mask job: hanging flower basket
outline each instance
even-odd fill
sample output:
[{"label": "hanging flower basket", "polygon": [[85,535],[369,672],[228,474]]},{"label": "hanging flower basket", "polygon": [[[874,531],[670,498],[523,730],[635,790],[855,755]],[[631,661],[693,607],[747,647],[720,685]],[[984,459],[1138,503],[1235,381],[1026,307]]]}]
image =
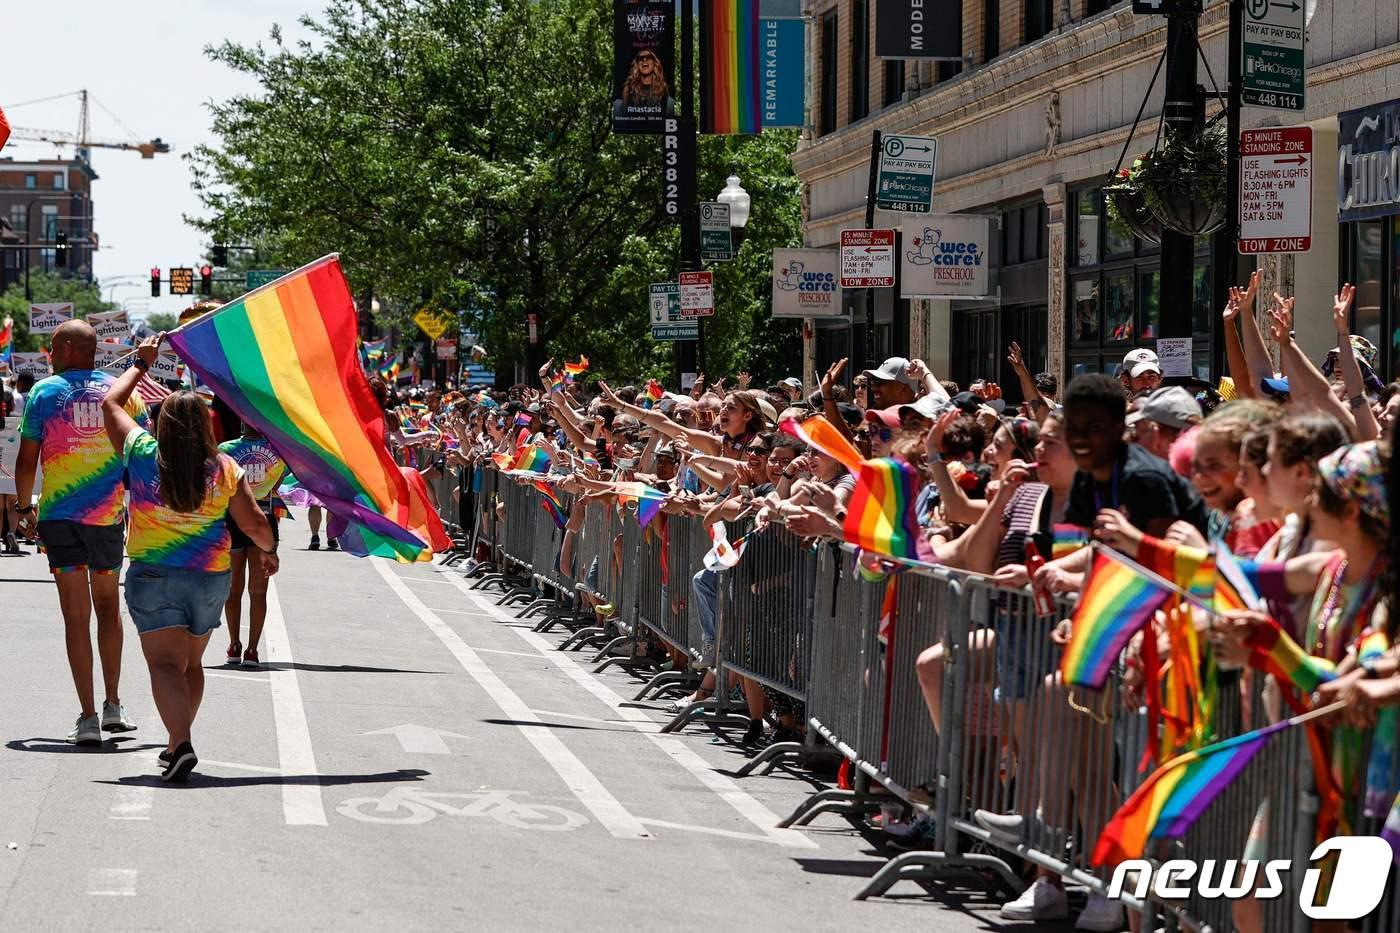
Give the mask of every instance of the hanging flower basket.
[{"label": "hanging flower basket", "polygon": [[1176,138],[1136,159],[1130,169],[1120,169],[1104,189],[1110,215],[1128,227],[1134,235],[1150,243],[1159,243],[1163,229],[1194,237],[1204,236],[1221,228],[1226,220],[1226,142],[1224,132],[1217,126],[1191,135]]},{"label": "hanging flower basket", "polygon": [[1215,232],[1226,223],[1225,189],[1225,172],[1216,173],[1183,172],[1174,176],[1155,179],[1144,190],[1145,200],[1150,213],[1162,227],[1192,237],[1199,237]]},{"label": "hanging flower basket", "polygon": [[1161,225],[1147,205],[1145,196],[1142,191],[1130,185],[1119,184],[1107,187],[1104,190],[1110,216],[1124,224],[1138,238],[1155,246],[1160,243]]}]

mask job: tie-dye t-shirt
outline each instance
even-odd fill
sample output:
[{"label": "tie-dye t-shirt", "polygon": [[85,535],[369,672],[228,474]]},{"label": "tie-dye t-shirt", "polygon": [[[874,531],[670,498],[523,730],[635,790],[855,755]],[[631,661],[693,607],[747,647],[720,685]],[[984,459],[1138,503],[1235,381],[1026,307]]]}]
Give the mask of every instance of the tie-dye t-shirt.
[{"label": "tie-dye t-shirt", "polygon": [[286,470],[286,465],[275,449],[266,439],[240,437],[219,445],[219,450],[230,456],[244,471],[255,498],[261,503],[270,504],[270,497],[278,487]]},{"label": "tie-dye t-shirt", "polygon": [[230,536],[225,518],[229,505],[244,475],[244,470],[223,452],[207,465],[206,495],[198,510],[191,513],[177,512],[165,505],[160,494],[160,477],[157,462],[158,447],[155,438],[142,428],[129,432],[124,445],[123,461],[127,468],[130,487],[131,520],[126,550],[131,561],[214,572],[230,569]]},{"label": "tie-dye t-shirt", "polygon": [[[87,525],[110,526],[123,519],[122,463],[107,436],[101,402],[116,381],[109,373],[91,370],[69,370],[37,381],[28,395],[20,427],[22,438],[40,443],[40,460],[44,475],[43,490],[38,509],[39,521],[67,520]],[[146,406],[134,393],[125,407],[138,424],[148,424]]]}]

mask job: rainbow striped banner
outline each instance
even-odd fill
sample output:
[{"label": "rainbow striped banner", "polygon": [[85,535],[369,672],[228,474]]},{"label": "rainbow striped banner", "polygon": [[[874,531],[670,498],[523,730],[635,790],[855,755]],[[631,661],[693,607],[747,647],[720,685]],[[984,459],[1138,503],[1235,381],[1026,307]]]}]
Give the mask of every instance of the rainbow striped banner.
[{"label": "rainbow striped banner", "polygon": [[710,134],[757,134],[762,130],[759,0],[700,0],[700,91],[701,111],[700,132]]},{"label": "rainbow striped banner", "polygon": [[426,488],[417,470],[397,466],[386,449],[384,418],[361,369],[356,345],[357,313],[337,256],[329,255],[182,326],[168,338],[184,362],[244,420],[265,433],[301,484],[334,514],[351,523],[367,554],[406,561],[430,560],[434,550],[446,550],[452,544],[428,500]]}]

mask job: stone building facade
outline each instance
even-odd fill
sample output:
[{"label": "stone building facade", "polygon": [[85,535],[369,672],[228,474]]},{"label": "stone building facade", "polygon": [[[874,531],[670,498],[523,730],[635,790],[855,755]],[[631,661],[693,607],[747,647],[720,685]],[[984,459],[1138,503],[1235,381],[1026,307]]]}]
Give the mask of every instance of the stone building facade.
[{"label": "stone building facade", "polygon": [[[917,355],[959,382],[981,375],[1011,382],[1003,351],[1012,339],[1027,349],[1030,365],[1066,376],[1088,371],[1112,371],[1129,348],[1154,345],[1162,314],[1191,314],[1194,370],[1211,377],[1211,274],[1208,244],[1202,240],[1195,261],[1192,309],[1159,308],[1159,252],[1110,221],[1098,190],[1126,152],[1126,162],[1151,147],[1158,130],[1163,84],[1161,75],[1148,95],[1165,42],[1165,18],[1134,14],[1127,1],[1106,7],[1102,0],[962,0],[960,22],[934,22],[934,28],[957,28],[962,36],[963,62],[884,62],[874,55],[875,22],[881,4],[872,0],[808,0],[808,124],[793,163],[805,186],[805,246],[835,247],[842,228],[863,227],[873,131],[936,137],[940,146],[934,210],[993,216],[993,299],[966,301],[898,298],[888,289],[875,296],[877,352]],[[1400,148],[1400,105],[1384,111],[1384,103],[1400,98],[1400,7],[1392,0],[1319,0],[1308,26],[1306,111],[1300,115],[1245,107],[1242,126],[1309,124],[1315,136],[1313,243],[1310,253],[1260,258],[1268,287],[1299,296],[1298,337],[1316,358],[1332,345],[1330,299],[1341,280],[1360,285],[1354,328],[1381,346],[1387,373],[1400,359],[1400,156],[1393,195],[1343,223],[1338,223],[1338,115],[1361,108],[1381,108],[1367,125],[1379,123],[1378,147],[1392,127]],[[842,296],[850,318],[818,323],[806,345],[809,374],[841,356],[864,357],[864,292]],[[1226,79],[1228,6],[1225,0],[1208,0],[1198,31],[1205,62],[1199,80],[1209,90]],[[899,227],[902,216],[879,212],[874,225]],[[1389,181],[1372,179],[1370,193],[1390,194]]]}]

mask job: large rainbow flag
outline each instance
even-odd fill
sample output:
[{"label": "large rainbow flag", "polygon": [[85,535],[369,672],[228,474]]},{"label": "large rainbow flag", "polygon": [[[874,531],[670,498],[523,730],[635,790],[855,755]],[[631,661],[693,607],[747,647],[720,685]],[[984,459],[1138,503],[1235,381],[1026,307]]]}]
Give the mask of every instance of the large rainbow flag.
[{"label": "large rainbow flag", "polygon": [[397,467],[386,449],[384,419],[359,364],[356,343],[357,313],[337,256],[331,254],[186,324],[168,336],[180,356],[239,416],[265,433],[303,486],[328,509],[351,524],[353,539],[363,544],[352,552],[405,561],[430,560],[433,552],[452,545],[429,502],[423,480],[415,469]]},{"label": "large rainbow flag", "polygon": [[11,128],[5,115],[3,109],[0,109],[0,148],[2,148],[9,137],[11,132]]},{"label": "large rainbow flag", "polygon": [[759,0],[700,0],[700,93],[701,111],[700,132],[712,134],[755,134],[761,132],[761,98],[759,24]]},{"label": "large rainbow flag", "polygon": [[1154,612],[1174,593],[1154,582],[1109,548],[1096,548],[1091,572],[1073,615],[1071,641],[1062,654],[1060,669],[1066,684],[1099,689],[1103,687],[1112,666],[1133,635],[1151,619]]},{"label": "large rainbow flag", "polygon": [[1105,826],[1094,849],[1091,863],[1101,866],[1143,857],[1148,841],[1180,838],[1218,795],[1236,778],[1273,735],[1299,723],[1299,718],[1287,720],[1186,753],[1164,764],[1144,781]]},{"label": "large rainbow flag", "polygon": [[0,359],[8,363],[11,357],[13,341],[13,322],[11,318],[7,317],[0,321]]},{"label": "large rainbow flag", "polygon": [[864,460],[854,446],[822,415],[799,422],[792,419],[782,422],[780,429],[841,462],[856,478],[856,485],[849,502],[842,531],[845,540],[865,550],[886,556],[929,563],[937,561],[917,522],[914,505],[920,486],[919,476],[912,466],[902,460],[891,458]]}]

